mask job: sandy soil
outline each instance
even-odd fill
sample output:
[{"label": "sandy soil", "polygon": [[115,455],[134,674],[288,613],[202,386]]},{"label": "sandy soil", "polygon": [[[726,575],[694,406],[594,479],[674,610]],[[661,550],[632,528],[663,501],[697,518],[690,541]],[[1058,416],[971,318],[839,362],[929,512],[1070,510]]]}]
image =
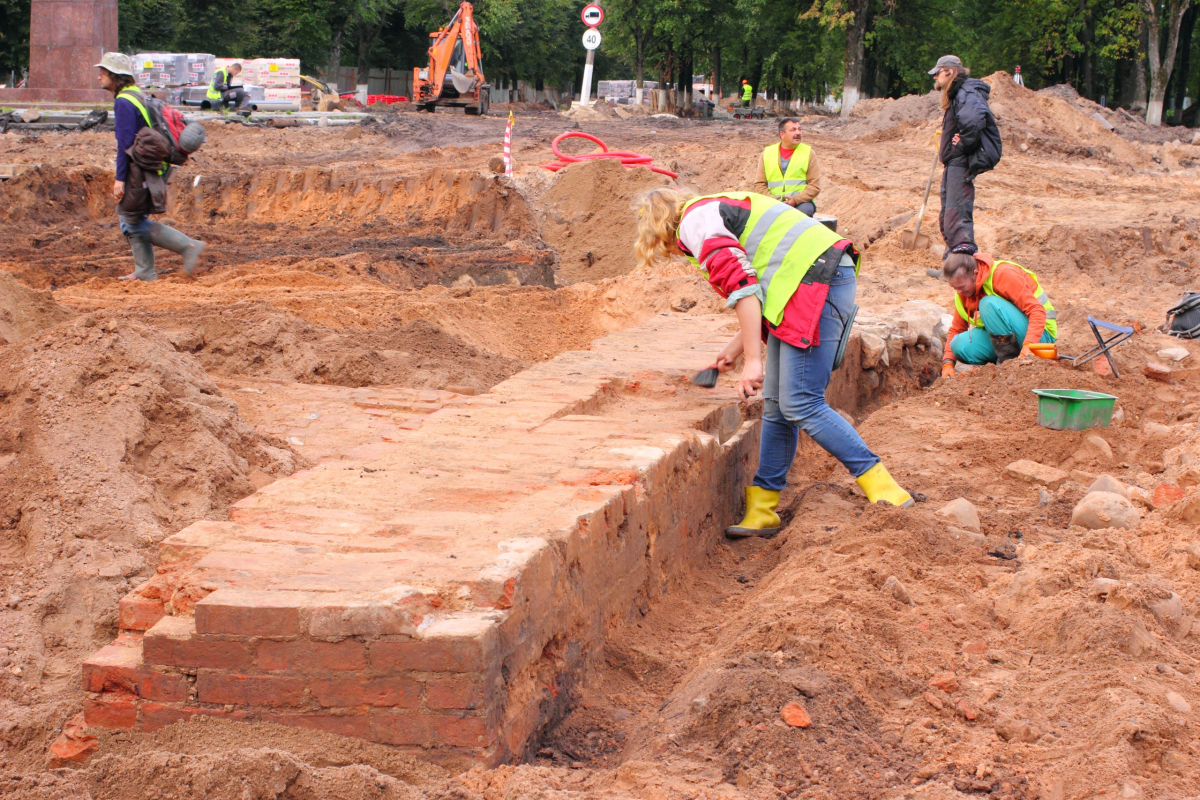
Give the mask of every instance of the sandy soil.
[{"label": "sandy soil", "polygon": [[[1006,151],[999,169],[978,178],[977,237],[983,249],[1035,269],[1060,312],[1063,353],[1090,347],[1086,316],[1137,324],[1141,333],[1119,351],[1122,379],[1040,362],[989,367],[895,397],[881,409],[847,409],[898,479],[927,499],[909,511],[868,506],[841,467],[806,441],[784,497],[786,529],[776,540],[727,543],[665,598],[615,629],[567,717],[541,744],[533,763],[466,773],[401,758],[386,748],[288,729],[199,719],[152,734],[103,734],[100,754],[82,768],[47,770],[45,748],[79,705],[77,661],[114,631],[117,596],[152,569],[153,543],[304,463],[287,443],[255,431],[214,378],[482,391],[527,365],[662,312],[715,311],[721,304],[687,267],[636,273],[631,252],[634,197],[663,178],[598,162],[547,173],[550,139],[574,125],[680,173],[680,183],[701,192],[748,185],[759,149],[774,138],[775,121],[690,121],[517,109],[514,180],[492,174],[504,120],[389,112],[362,129],[254,129],[214,124],[206,147],[180,175],[169,218],[211,244],[205,269],[193,282],[173,273],[150,285],[114,281],[131,266],[108,199],[112,138],[100,133],[0,137],[0,161],[44,165],[0,187],[0,580],[0,794],[10,797],[534,798],[1177,798],[1200,795],[1200,741],[1195,736],[1200,588],[1196,499],[1200,378],[1186,370],[1170,385],[1145,380],[1142,367],[1175,341],[1154,332],[1166,308],[1199,281],[1194,254],[1200,240],[1199,149],[1180,131],[1148,131],[1058,89],[1030,93],[999,74],[990,78]],[[877,317],[912,299],[949,304],[946,285],[925,276],[940,254],[902,250],[899,233],[915,223],[940,117],[934,96],[864,101],[850,118],[805,117],[803,126],[829,177],[817,202],[866,253],[857,302]],[[1118,395],[1119,421],[1098,436],[1038,428],[1031,388],[1089,388]],[[1140,521],[1132,529],[1072,527],[1072,510],[1095,477],[1106,472],[1131,487]],[[1073,477],[1052,491],[1003,475],[1020,458],[1066,469]],[[979,528],[936,512],[961,497],[978,509]],[[803,705],[812,727],[792,728],[780,715],[787,704]],[[923,226],[936,239],[936,191]]]}]

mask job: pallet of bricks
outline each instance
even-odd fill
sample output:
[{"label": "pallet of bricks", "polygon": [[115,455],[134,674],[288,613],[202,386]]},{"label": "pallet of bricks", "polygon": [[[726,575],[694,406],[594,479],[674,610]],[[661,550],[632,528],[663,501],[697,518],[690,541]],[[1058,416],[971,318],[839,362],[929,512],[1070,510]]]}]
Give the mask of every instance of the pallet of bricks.
[{"label": "pallet of bricks", "polygon": [[302,99],[300,63],[299,59],[279,58],[261,58],[244,60],[228,59],[220,59],[216,61],[227,64],[241,63],[243,67],[241,76],[243,84],[254,89],[246,88],[248,92],[256,93],[261,89],[261,98],[255,100],[252,95],[252,102],[281,103],[300,105]]},{"label": "pallet of bricks", "polygon": [[134,56],[135,78],[140,88],[151,90],[163,90],[165,99],[170,102],[197,105],[206,97],[206,91],[216,71],[238,64],[242,64],[242,72],[238,77],[252,103],[275,103],[301,105],[300,72],[299,59],[256,59],[216,58],[212,54],[140,53]]}]

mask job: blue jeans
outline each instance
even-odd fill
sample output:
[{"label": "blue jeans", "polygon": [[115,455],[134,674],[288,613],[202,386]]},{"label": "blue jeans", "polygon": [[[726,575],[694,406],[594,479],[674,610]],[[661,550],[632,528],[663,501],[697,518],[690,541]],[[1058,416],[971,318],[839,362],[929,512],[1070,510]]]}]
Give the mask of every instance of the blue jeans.
[{"label": "blue jeans", "polygon": [[[997,362],[997,355],[989,336],[1011,334],[1015,336],[1017,342],[1023,342],[1027,332],[1029,321],[1027,316],[1011,302],[999,296],[987,295],[979,301],[979,317],[983,324],[983,328],[972,326],[951,340],[951,350],[957,361],[977,365]],[[1045,330],[1040,340],[1044,343],[1051,343],[1056,340]]]},{"label": "blue jeans", "polygon": [[763,392],[764,410],[760,447],[760,461],[753,485],[778,492],[783,489],[795,454],[800,429],[806,433],[824,449],[844,464],[856,479],[880,461],[850,424],[827,404],[825,394],[845,319],[853,306],[856,290],[856,280],[853,266],[840,266],[835,274],[819,323],[820,341],[819,346],[802,349],[781,341],[773,335],[768,338]]}]

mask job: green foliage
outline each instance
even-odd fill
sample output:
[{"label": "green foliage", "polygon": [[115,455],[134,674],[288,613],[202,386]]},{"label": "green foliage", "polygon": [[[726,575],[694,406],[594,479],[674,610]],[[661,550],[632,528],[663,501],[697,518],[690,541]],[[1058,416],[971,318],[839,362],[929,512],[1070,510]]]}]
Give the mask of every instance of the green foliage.
[{"label": "green foliage", "polygon": [[0,0],[0,83],[8,84],[10,73],[15,72],[15,77],[19,82],[23,69],[28,68],[29,39],[30,0]]}]

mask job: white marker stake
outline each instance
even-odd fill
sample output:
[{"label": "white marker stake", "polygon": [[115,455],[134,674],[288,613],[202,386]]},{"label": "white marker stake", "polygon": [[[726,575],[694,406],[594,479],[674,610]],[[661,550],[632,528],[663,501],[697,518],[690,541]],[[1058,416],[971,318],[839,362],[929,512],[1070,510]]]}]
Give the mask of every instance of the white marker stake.
[{"label": "white marker stake", "polygon": [[583,85],[581,93],[581,101],[582,105],[588,105],[590,101],[591,86],[593,71],[595,51],[600,45],[602,38],[598,30],[593,27],[584,33],[582,41],[587,53],[583,78]]}]

